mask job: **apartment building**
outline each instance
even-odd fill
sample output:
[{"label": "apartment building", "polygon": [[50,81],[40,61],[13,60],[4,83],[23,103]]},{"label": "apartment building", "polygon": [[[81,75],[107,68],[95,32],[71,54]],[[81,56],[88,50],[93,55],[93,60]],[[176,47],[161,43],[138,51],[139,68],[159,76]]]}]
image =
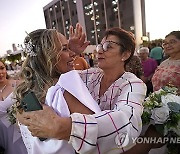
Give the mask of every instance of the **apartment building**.
[{"label": "apartment building", "polygon": [[130,31],[134,33],[136,38],[136,43],[138,44],[142,43],[143,36],[146,36],[145,13],[145,4],[144,0],[54,0],[43,7],[44,15],[47,29],[51,29],[54,28],[66,36],[70,35],[69,34],[69,26],[71,25],[75,26],[77,22],[81,23],[87,35],[87,39],[92,42],[90,44],[95,44],[99,43],[102,38],[104,31],[109,28],[114,27],[120,27],[126,30]]}]

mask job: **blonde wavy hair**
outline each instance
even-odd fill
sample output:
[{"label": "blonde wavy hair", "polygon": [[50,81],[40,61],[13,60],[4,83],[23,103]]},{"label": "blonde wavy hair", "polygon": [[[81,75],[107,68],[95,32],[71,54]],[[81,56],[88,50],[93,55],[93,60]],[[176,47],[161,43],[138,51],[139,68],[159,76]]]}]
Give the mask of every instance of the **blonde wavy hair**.
[{"label": "blonde wavy hair", "polygon": [[57,30],[52,29],[39,29],[32,32],[26,37],[24,42],[27,43],[31,40],[31,41],[33,45],[33,52],[37,54],[34,56],[27,55],[26,59],[23,64],[21,74],[22,82],[14,91],[17,102],[19,104],[24,95],[30,91],[30,90],[34,92],[39,100],[42,102],[46,101],[44,100],[46,95],[47,89],[54,84],[54,79],[59,78],[61,72],[58,72],[56,66],[57,63],[60,58],[60,54],[62,49],[62,44],[59,39]]}]

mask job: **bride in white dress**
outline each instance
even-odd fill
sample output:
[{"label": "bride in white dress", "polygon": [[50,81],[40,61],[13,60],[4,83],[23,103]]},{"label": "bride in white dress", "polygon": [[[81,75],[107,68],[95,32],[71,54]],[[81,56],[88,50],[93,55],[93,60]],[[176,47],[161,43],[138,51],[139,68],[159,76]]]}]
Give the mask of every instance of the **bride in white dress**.
[{"label": "bride in white dress", "polygon": [[17,125],[15,124],[11,124],[11,123],[8,118],[7,110],[14,102],[15,104],[15,100],[13,100],[13,93],[12,93],[17,83],[17,80],[7,79],[7,73],[5,65],[1,60],[0,63],[0,147],[1,147],[5,150],[5,154],[26,154],[27,152],[27,151],[21,137],[20,131]]},{"label": "bride in white dress", "polygon": [[[79,75],[73,68],[73,60],[75,56],[75,53],[68,49],[68,43],[65,37],[61,34],[54,30],[40,30],[32,31],[26,38],[25,41],[27,56],[22,68],[23,82],[18,87],[15,92],[17,97],[17,92],[21,93],[22,97],[25,95],[25,90],[27,93],[30,89],[32,92],[33,90],[40,102],[44,102],[55,110],[57,114],[61,115],[63,117],[69,117],[71,112],[75,112],[86,113],[87,109],[83,110],[77,108],[78,104],[77,100],[86,106],[87,106],[92,113],[96,113],[100,111],[98,104],[94,101],[87,88],[81,79]],[[38,137],[33,137],[27,127],[21,124],[20,123],[20,128],[23,140],[29,154],[75,154],[75,151],[70,143],[69,145],[67,141],[63,140],[59,140],[51,138],[44,141],[40,141]],[[63,95],[71,95],[71,99],[76,106],[71,110],[66,103],[65,96]],[[49,57],[50,53],[58,58],[50,59],[53,57]],[[48,66],[46,62],[44,61],[49,58],[48,65],[52,65],[52,67]],[[45,59],[41,57],[41,61],[39,58],[39,55],[44,55]],[[39,42],[46,42],[51,42],[46,44],[42,44]],[[40,46],[35,51],[33,47]],[[22,98],[17,98],[20,102]],[[59,50],[55,49],[58,47]],[[50,52],[48,54],[45,52]],[[59,80],[57,79],[61,76]],[[36,55],[38,52],[38,56]],[[38,61],[35,60],[39,59]]]}]

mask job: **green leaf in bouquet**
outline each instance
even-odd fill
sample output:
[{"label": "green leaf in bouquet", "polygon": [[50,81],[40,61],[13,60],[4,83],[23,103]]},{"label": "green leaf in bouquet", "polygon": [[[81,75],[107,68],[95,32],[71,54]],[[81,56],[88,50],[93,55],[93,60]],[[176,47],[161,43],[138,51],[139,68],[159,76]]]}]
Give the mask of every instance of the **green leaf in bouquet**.
[{"label": "green leaf in bouquet", "polygon": [[164,125],[162,124],[155,124],[156,131],[159,132],[163,137],[164,135]]},{"label": "green leaf in bouquet", "polygon": [[154,97],[154,101],[161,102],[161,95],[160,94],[156,94],[155,92]]},{"label": "green leaf in bouquet", "polygon": [[165,86],[161,88],[164,89],[162,90],[169,92],[170,91],[170,87],[169,86]]},{"label": "green leaf in bouquet", "polygon": [[178,90],[178,88],[174,87],[174,86],[169,84],[169,85],[162,87],[163,90],[167,93],[169,93],[176,94]]},{"label": "green leaf in bouquet", "polygon": [[143,125],[148,124],[149,124],[150,120],[151,114],[145,111],[144,111],[141,117],[142,119],[142,121]]},{"label": "green leaf in bouquet", "polygon": [[172,112],[171,112],[169,116],[170,121],[169,119],[166,124],[167,128],[173,127],[177,127],[178,123],[178,122],[180,119],[180,113]]},{"label": "green leaf in bouquet", "polygon": [[172,112],[180,113],[180,104],[179,104],[175,102],[169,102],[167,103],[169,108]]},{"label": "green leaf in bouquet", "polygon": [[161,98],[161,94],[159,93],[153,93],[151,94],[150,94],[148,98],[149,98],[148,102],[148,106],[147,104],[146,106],[152,109],[156,107],[161,107],[162,105]]}]

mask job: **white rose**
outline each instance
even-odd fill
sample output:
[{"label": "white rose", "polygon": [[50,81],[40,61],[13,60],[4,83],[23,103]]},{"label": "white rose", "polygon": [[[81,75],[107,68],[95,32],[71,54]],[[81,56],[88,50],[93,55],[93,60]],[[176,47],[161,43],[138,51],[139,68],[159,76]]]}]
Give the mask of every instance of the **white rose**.
[{"label": "white rose", "polygon": [[154,120],[155,124],[163,124],[169,117],[169,108],[165,106],[158,108],[154,108],[152,112],[151,118]]},{"label": "white rose", "polygon": [[180,96],[179,96],[172,94],[168,94],[165,96],[161,96],[161,100],[164,105],[167,105],[168,102],[175,102],[179,104],[180,104]]}]

